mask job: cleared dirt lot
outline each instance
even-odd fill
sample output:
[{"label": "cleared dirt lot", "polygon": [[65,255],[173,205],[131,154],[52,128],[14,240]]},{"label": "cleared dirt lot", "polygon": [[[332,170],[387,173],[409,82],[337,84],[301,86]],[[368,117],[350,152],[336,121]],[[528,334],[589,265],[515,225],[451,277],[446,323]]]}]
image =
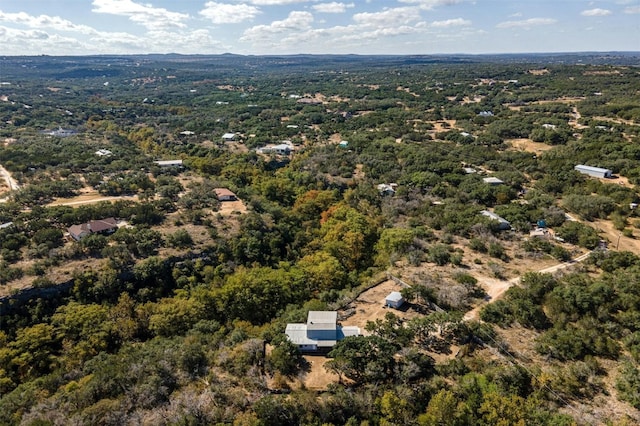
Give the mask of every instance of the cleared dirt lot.
[{"label": "cleared dirt lot", "polygon": [[549,150],[553,148],[552,146],[542,143],[535,142],[530,139],[521,138],[523,139],[510,139],[505,141],[515,150],[530,152],[537,154],[540,154]]},{"label": "cleared dirt lot", "polygon": [[327,371],[324,367],[325,365],[330,359],[322,355],[306,355],[303,357],[308,364],[309,370],[303,374],[301,382],[296,383],[292,383],[292,387],[299,387],[302,382],[307,389],[316,390],[325,390],[329,384],[335,383],[339,382],[339,375]]},{"label": "cleared dirt lot", "polygon": [[408,305],[399,310],[388,308],[384,304],[386,296],[393,291],[398,291],[403,290],[401,286],[392,280],[388,280],[364,292],[346,307],[338,311],[339,318],[346,318],[341,322],[345,325],[352,325],[360,327],[362,334],[368,334],[364,328],[368,321],[374,321],[379,318],[383,318],[387,312],[392,312],[402,319],[410,319],[422,315],[412,309],[407,309]]},{"label": "cleared dirt lot", "polygon": [[242,214],[247,213],[247,208],[245,204],[240,199],[235,201],[225,201],[220,203],[220,209],[216,212],[224,216],[235,214]]}]

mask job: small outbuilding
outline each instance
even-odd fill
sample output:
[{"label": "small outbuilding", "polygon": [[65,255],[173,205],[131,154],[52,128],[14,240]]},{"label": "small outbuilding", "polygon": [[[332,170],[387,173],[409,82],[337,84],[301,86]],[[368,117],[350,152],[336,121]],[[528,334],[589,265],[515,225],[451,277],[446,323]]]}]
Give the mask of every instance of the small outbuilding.
[{"label": "small outbuilding", "polygon": [[236,134],[234,133],[226,133],[222,135],[222,140],[225,142],[231,142],[236,140]]},{"label": "small outbuilding", "polygon": [[577,165],[573,168],[580,173],[599,178],[612,178],[612,174],[613,174],[612,170],[608,169],[590,166],[584,165]]},{"label": "small outbuilding", "polygon": [[396,291],[392,291],[385,299],[385,305],[392,308],[397,309],[401,307],[405,302],[405,300],[400,292]]},{"label": "small outbuilding", "polygon": [[495,177],[491,176],[492,177],[487,177],[483,178],[483,181],[488,184],[491,185],[500,185],[504,183],[503,181]]},{"label": "small outbuilding", "polygon": [[236,201],[237,197],[235,193],[226,188],[215,188],[214,191],[216,196],[219,201]]}]

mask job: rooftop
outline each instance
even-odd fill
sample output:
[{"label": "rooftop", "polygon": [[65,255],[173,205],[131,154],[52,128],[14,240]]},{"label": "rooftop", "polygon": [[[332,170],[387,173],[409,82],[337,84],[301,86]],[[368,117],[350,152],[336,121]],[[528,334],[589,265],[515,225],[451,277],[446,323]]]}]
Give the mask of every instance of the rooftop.
[{"label": "rooftop", "polygon": [[504,183],[503,181],[495,177],[491,176],[492,177],[487,177],[483,178],[483,180],[485,183],[492,184],[496,184],[496,185]]},{"label": "rooftop", "polygon": [[596,172],[600,172],[604,173],[605,172],[612,172],[610,171],[612,170],[603,168],[585,165],[576,165],[575,167],[576,169],[587,170]]}]

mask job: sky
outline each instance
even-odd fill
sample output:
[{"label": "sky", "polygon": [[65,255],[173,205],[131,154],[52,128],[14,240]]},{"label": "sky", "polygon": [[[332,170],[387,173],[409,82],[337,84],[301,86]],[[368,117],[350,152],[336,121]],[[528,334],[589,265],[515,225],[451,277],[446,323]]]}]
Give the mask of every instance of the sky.
[{"label": "sky", "polygon": [[455,54],[614,51],[640,51],[640,0],[349,0],[343,1],[317,0],[0,0],[0,55],[43,55],[137,54],[158,53],[204,54],[234,53],[239,54]]}]

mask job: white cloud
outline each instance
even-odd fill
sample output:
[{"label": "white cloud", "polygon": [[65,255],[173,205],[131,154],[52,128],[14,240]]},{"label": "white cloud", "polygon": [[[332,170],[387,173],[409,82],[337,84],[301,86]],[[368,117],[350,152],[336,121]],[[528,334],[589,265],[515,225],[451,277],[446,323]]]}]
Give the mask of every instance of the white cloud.
[{"label": "white cloud", "polygon": [[41,30],[23,30],[12,28],[0,27],[0,42],[5,48],[5,54],[21,55],[27,52],[31,54],[40,54],[59,55],[97,53],[135,53],[149,47],[142,39],[126,33],[103,33],[95,31],[91,34],[78,38],[57,33],[51,33]]},{"label": "white cloud", "polygon": [[469,26],[472,24],[471,21],[460,18],[455,18],[457,19],[452,19],[441,21],[435,21],[431,23],[431,27],[442,28],[454,27],[465,26]]},{"label": "white cloud", "polygon": [[497,28],[521,28],[528,29],[532,27],[545,25],[549,25],[553,24],[557,22],[557,20],[552,18],[530,18],[530,19],[515,21],[508,21],[502,22],[496,25]]},{"label": "white cloud", "polygon": [[322,3],[311,6],[316,11],[322,13],[344,13],[347,8],[352,8],[355,6],[353,2],[348,4],[336,2],[329,3]]},{"label": "white cloud", "polygon": [[93,0],[92,4],[94,8],[91,10],[95,13],[101,13],[128,17],[132,21],[152,30],[175,27],[182,28],[186,27],[185,21],[189,18],[189,14],[168,11],[167,9],[154,7],[150,5],[137,3],[131,0]]},{"label": "white cloud", "polygon": [[289,5],[299,3],[304,3],[316,0],[247,0],[247,2],[254,5],[265,6],[274,6]]},{"label": "white cloud", "polygon": [[261,13],[259,9],[253,6],[242,4],[235,5],[231,4],[218,3],[210,1],[206,3],[204,9],[199,12],[199,14],[210,20],[215,24],[230,24],[239,23],[247,20],[251,20]]},{"label": "white cloud", "polygon": [[224,44],[212,38],[208,30],[204,29],[199,29],[194,31],[175,33],[177,32],[164,31],[150,32],[147,37],[143,37],[151,44],[144,51],[163,53],[202,53],[203,51],[210,52],[219,52],[219,53],[231,51],[232,47]]},{"label": "white cloud", "polygon": [[436,7],[441,6],[447,6],[457,4],[464,0],[397,0],[401,3],[414,4],[418,5],[421,9],[426,10],[430,10]]},{"label": "white cloud", "polygon": [[53,29],[60,31],[77,32],[86,34],[96,32],[93,28],[83,25],[76,25],[69,21],[56,16],[54,17],[45,15],[33,16],[24,12],[12,13],[7,13],[0,11],[0,22],[6,22],[14,24],[21,25],[31,28],[40,29],[44,28]]},{"label": "white cloud", "polygon": [[379,12],[366,12],[354,14],[352,18],[358,24],[366,26],[373,26],[381,28],[384,28],[410,24],[420,20],[421,19],[419,9],[415,7],[402,7],[398,8],[389,8]]},{"label": "white cloud", "polygon": [[353,21],[351,25],[322,28],[314,28],[312,24],[317,24],[310,12],[291,12],[288,18],[282,21],[276,21],[268,25],[259,25],[245,31],[240,41],[250,43],[261,50],[281,53],[302,51],[319,53],[334,52],[339,45],[341,51],[349,50],[356,51],[362,51],[363,46],[367,45],[375,50],[374,46],[388,38],[420,33],[426,31],[426,24],[421,20],[419,7],[401,7],[399,8],[388,8],[378,12],[357,13],[352,17]]},{"label": "white cloud", "polygon": [[640,14],[640,6],[631,6],[625,8],[624,11],[625,14]]},{"label": "white cloud", "polygon": [[268,25],[258,25],[245,30],[240,40],[242,41],[259,42],[277,35],[289,32],[298,32],[310,29],[314,19],[312,13],[301,11],[291,11],[286,19],[279,21],[275,21]]},{"label": "white cloud", "polygon": [[4,53],[12,55],[35,54],[65,55],[70,54],[130,54],[143,52],[163,53],[178,52],[182,53],[223,52],[233,49],[212,38],[207,30],[175,29],[152,25],[145,34],[133,34],[125,32],[103,31],[84,25],[78,25],[61,18],[43,15],[33,16],[26,13],[7,13],[0,11],[0,21],[11,25],[0,28],[0,45],[4,46]]},{"label": "white cloud", "polygon": [[595,9],[586,10],[582,11],[581,14],[583,16],[587,16],[591,17],[596,16],[605,16],[610,15],[613,13],[609,10],[598,8],[593,8]]}]

